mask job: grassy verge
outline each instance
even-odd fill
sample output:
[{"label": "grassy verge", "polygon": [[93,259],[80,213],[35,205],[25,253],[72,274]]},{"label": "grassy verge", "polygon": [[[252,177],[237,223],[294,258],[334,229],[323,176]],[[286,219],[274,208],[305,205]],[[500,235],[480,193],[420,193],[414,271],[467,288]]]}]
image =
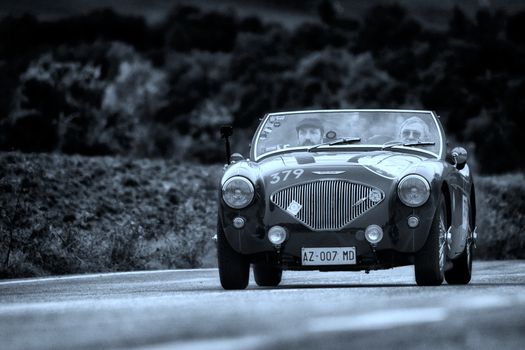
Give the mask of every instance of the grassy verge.
[{"label": "grassy verge", "polygon": [[[40,154],[0,153],[0,277],[6,278],[39,275],[168,268],[188,268],[215,265],[215,251],[211,238],[215,233],[218,188],[221,166],[207,166],[183,163],[167,160],[130,159],[114,157],[87,157]],[[525,226],[525,178],[523,174],[476,178],[477,202],[477,223],[479,235],[477,257],[484,259],[502,259],[525,258],[525,237],[522,231]]]},{"label": "grassy verge", "polygon": [[180,164],[167,160],[137,160],[109,157],[88,157],[36,154],[2,153],[0,160],[0,275],[6,277],[109,271],[211,266],[215,263],[212,237],[215,232],[217,210],[216,205],[220,167]]},{"label": "grassy verge", "polygon": [[488,259],[525,259],[525,175],[521,173],[496,176],[477,177],[475,180],[477,200],[477,223],[479,235],[476,254],[479,258]]}]

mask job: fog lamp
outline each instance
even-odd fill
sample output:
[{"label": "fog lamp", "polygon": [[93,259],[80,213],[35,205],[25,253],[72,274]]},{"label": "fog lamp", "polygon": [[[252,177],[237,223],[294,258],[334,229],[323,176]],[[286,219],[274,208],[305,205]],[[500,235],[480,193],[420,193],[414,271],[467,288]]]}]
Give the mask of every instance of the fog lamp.
[{"label": "fog lamp", "polygon": [[241,217],[235,217],[233,221],[233,226],[238,229],[240,229],[244,227],[245,225],[245,219]]},{"label": "fog lamp", "polygon": [[380,242],[382,240],[383,236],[383,231],[381,227],[377,225],[371,225],[366,228],[365,233],[365,237],[368,242],[372,244],[376,244]]},{"label": "fog lamp", "polygon": [[286,240],[287,236],[287,232],[284,227],[278,226],[272,226],[268,232],[268,238],[271,243],[275,245],[279,245],[283,243]]},{"label": "fog lamp", "polygon": [[412,228],[416,228],[419,224],[419,218],[416,216],[409,216],[407,222],[408,226]]}]

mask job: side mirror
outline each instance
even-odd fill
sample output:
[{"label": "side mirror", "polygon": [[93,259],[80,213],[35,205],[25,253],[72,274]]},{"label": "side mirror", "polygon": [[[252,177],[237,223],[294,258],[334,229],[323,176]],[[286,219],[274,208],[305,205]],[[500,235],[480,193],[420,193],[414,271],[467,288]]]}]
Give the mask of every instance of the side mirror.
[{"label": "side mirror", "polygon": [[233,164],[239,161],[244,160],[244,157],[239,153],[233,153],[230,157],[230,164]]},{"label": "side mirror", "polygon": [[468,154],[466,150],[462,147],[456,147],[451,150],[450,154],[450,158],[453,162],[457,169],[460,170],[464,168],[468,158]]}]

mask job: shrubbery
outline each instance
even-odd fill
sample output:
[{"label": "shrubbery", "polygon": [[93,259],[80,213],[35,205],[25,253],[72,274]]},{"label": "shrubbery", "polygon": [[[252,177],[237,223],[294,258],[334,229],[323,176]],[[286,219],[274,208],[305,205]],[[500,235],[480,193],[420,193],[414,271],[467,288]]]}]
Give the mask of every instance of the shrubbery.
[{"label": "shrubbery", "polygon": [[481,171],[487,173],[523,170],[525,146],[521,141],[524,137],[525,44],[520,35],[522,12],[510,15],[482,7],[472,19],[457,8],[451,12],[448,28],[441,30],[425,27],[398,4],[373,6],[362,19],[348,17],[329,0],[319,5],[320,20],[290,29],[276,23],[265,23],[256,17],[240,18],[233,12],[211,12],[188,6],[176,6],[161,25],[147,26],[143,19],[118,15],[109,10],[99,10],[87,15],[51,22],[39,21],[30,16],[3,18],[0,25],[0,88],[0,150],[53,151],[84,154],[177,157],[186,160],[214,163],[222,161],[219,152],[206,152],[215,148],[218,124],[231,121],[239,130],[233,149],[246,153],[248,140],[260,116],[269,111],[326,107],[426,108],[438,111],[453,139],[472,145]]},{"label": "shrubbery", "polygon": [[[218,183],[222,172],[219,166],[181,164],[166,160],[132,160],[128,158],[45,155],[28,155],[17,153],[0,154],[0,277],[8,277],[129,270],[173,268],[185,268],[215,265],[215,249],[211,238],[216,231]],[[492,259],[525,258],[525,240],[521,232],[525,224],[525,211],[523,199],[525,195],[525,179],[522,174],[476,178],[478,242],[475,258]]]},{"label": "shrubbery", "polygon": [[508,174],[510,175],[480,177],[476,179],[477,211],[477,223],[479,235],[477,255],[486,258],[506,259],[511,258],[525,259],[525,238],[523,231],[525,224],[525,174]]},{"label": "shrubbery", "polygon": [[211,238],[215,233],[217,213],[217,190],[220,170],[219,166],[181,165],[174,161],[154,160],[135,160],[124,158],[45,155],[26,155],[18,153],[2,153],[0,157],[0,276],[7,277],[126,270],[170,268],[186,268],[214,265],[214,250]]}]

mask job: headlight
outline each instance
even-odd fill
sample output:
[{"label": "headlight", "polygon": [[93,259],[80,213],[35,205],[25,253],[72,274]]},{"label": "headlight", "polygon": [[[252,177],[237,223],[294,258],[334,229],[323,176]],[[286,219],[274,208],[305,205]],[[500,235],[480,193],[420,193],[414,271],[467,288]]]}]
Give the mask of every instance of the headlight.
[{"label": "headlight", "polygon": [[222,188],[222,195],[223,199],[228,206],[235,209],[240,209],[245,207],[250,204],[254,196],[254,187],[251,182],[247,179],[243,177],[238,176],[234,176],[227,180],[224,184]]},{"label": "headlight", "polygon": [[423,205],[428,199],[430,195],[430,186],[426,179],[421,176],[417,175],[407,175],[399,182],[397,191],[400,199],[405,205],[412,207],[417,207]]}]

